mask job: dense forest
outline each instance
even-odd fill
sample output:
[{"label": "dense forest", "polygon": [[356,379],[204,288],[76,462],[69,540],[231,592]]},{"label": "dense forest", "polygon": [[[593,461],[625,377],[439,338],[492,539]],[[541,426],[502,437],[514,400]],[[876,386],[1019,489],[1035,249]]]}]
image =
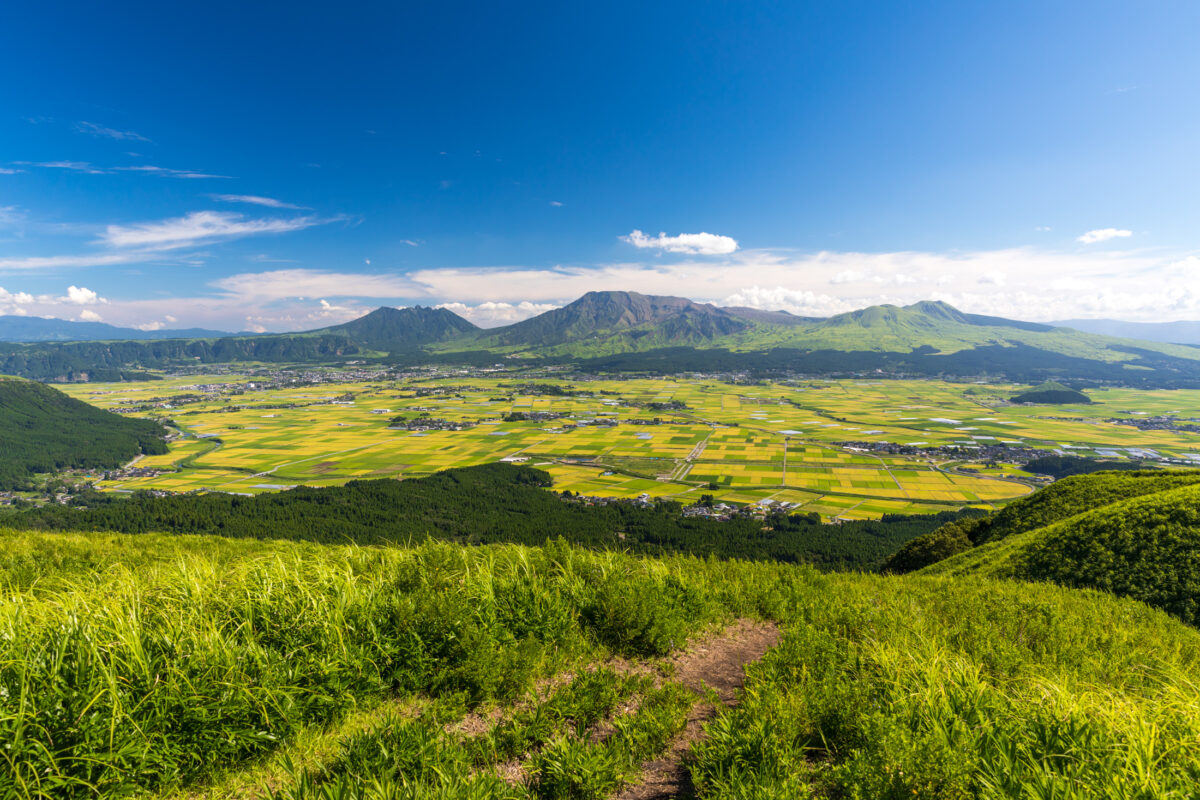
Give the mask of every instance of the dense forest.
[{"label": "dense forest", "polygon": [[1010,398],[1011,402],[1022,404],[1091,404],[1092,400],[1085,394],[1055,381],[1049,381]]},{"label": "dense forest", "polygon": [[1033,459],[1022,466],[1026,471],[1041,475],[1048,475],[1057,479],[1103,471],[1116,471],[1139,470],[1144,468],[1141,462],[1119,461],[1070,456],[1051,455]]},{"label": "dense forest", "polygon": [[0,489],[12,489],[27,486],[32,474],[74,468],[101,468],[118,466],[143,453],[165,453],[164,430],[156,422],[123,417],[74,399],[51,387],[24,380],[0,379]]},{"label": "dense forest", "polygon": [[647,507],[625,502],[596,507],[570,502],[545,489],[552,483],[547,472],[524,466],[493,464],[445,471],[422,479],[353,481],[341,487],[303,488],[251,498],[218,493],[162,497],[140,494],[127,498],[96,493],[79,499],[86,508],[49,506],[3,517],[2,523],[13,528],[69,531],[98,530],[132,533],[160,532],[369,544],[418,542],[427,537],[469,544],[509,542],[535,545],[560,536],[573,543],[600,549],[620,549],[643,554],[687,553],[703,556],[812,563],[826,569],[873,569],[905,542],[961,516],[953,512],[824,525],[816,514],[724,521],[682,517],[678,502],[659,502]]}]

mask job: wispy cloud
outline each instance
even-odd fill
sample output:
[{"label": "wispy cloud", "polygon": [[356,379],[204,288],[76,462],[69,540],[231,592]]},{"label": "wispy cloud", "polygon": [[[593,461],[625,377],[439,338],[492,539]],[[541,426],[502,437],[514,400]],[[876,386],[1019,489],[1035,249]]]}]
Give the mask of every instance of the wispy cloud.
[{"label": "wispy cloud", "polygon": [[25,171],[16,169],[0,167],[0,174],[9,175],[20,173]]},{"label": "wispy cloud", "polygon": [[374,275],[303,269],[287,269],[234,275],[214,281],[213,286],[229,294],[257,301],[267,301],[294,298],[355,297],[395,299],[422,295],[422,288],[402,275]]},{"label": "wispy cloud", "polygon": [[76,122],[75,127],[77,131],[93,136],[128,141],[138,141],[150,143],[152,140],[133,131],[127,131],[115,129],[84,121]]},{"label": "wispy cloud", "polygon": [[16,257],[0,258],[0,271],[28,271],[113,266],[147,261],[160,257],[156,254],[144,252],[129,252],[125,253],[113,253],[70,255]]},{"label": "wispy cloud", "polygon": [[15,165],[52,169],[59,169],[97,175],[103,175],[121,172],[129,172],[181,179],[227,179],[231,176],[189,170],[185,170],[149,165],[102,167],[83,161],[60,160],[42,162],[20,161],[10,162]]},{"label": "wispy cloud", "polygon": [[731,237],[703,232],[694,234],[682,233],[676,236],[667,236],[664,232],[652,238],[639,230],[635,230],[620,239],[640,249],[659,249],[669,252],[699,255],[725,255],[735,252],[738,248],[738,242]]},{"label": "wispy cloud", "polygon": [[180,217],[131,225],[108,225],[100,239],[100,243],[119,248],[140,248],[158,251],[176,249],[204,243],[256,235],[291,232],[323,224],[323,221],[311,216],[288,218],[247,218],[243,215],[229,212],[199,211]]},{"label": "wispy cloud", "polygon": [[1077,241],[1086,244],[1098,243],[1116,238],[1125,238],[1133,236],[1132,231],[1123,229],[1108,228],[1089,231],[1077,237]]},{"label": "wispy cloud", "polygon": [[220,202],[250,204],[279,209],[306,210],[309,207],[300,206],[269,197],[252,195],[220,194],[210,194],[209,197]]},{"label": "wispy cloud", "polygon": [[162,177],[168,177],[186,179],[228,179],[233,176],[206,173],[189,170],[182,170],[157,166],[146,165],[144,166],[135,166],[115,167],[113,171],[136,172],[156,175]]},{"label": "wispy cloud", "polygon": [[66,160],[61,160],[57,161],[37,162],[22,161],[12,162],[19,165],[37,167],[51,169],[58,169],[81,172],[88,174],[108,174],[108,170],[93,165],[87,162],[72,161]]}]

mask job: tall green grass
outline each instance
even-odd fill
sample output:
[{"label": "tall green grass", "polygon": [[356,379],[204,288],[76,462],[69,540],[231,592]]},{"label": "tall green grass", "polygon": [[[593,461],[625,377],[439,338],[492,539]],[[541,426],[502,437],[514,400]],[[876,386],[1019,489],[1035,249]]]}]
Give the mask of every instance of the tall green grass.
[{"label": "tall green grass", "polygon": [[[640,761],[667,746],[694,697],[669,683],[657,690],[578,667],[612,652],[639,659],[667,653],[710,624],[738,615],[777,619],[786,631],[783,643],[752,668],[743,704],[716,717],[695,749],[694,780],[702,797],[957,798],[1191,798],[1200,785],[1200,632],[1142,604],[1091,591],[977,579],[824,575],[802,567],[678,558],[650,560],[550,546],[364,548],[193,538],[0,534],[0,586],[7,586],[0,612],[0,797],[61,798],[132,795],[199,787],[209,778],[247,768],[288,741],[393,698],[425,698],[371,718],[386,721],[340,742],[334,760],[308,763],[277,791],[294,798],[600,797],[634,779]],[[586,676],[531,709],[517,703],[485,734],[450,736],[444,724],[481,703],[502,707],[528,695],[538,680],[567,668]],[[638,712],[612,722],[608,737],[596,739],[587,731],[635,691]],[[505,758],[522,761],[527,781],[511,787],[490,770]],[[400,709],[426,708],[416,719]],[[46,562],[31,554],[58,552]]]},{"label": "tall green grass", "polygon": [[[411,550],[281,545],[250,547],[214,542],[212,552],[160,536],[138,542],[125,561],[110,554],[130,538],[104,536],[92,543],[75,537],[78,570],[54,564],[44,576],[30,575],[28,562],[8,584],[25,587],[5,599],[0,622],[0,796],[65,797],[107,795],[187,784],[273,749],[303,726],[328,724],[358,707],[417,692],[464,695],[470,702],[519,696],[535,680],[585,656],[611,651],[633,656],[660,653],[744,602],[680,576],[699,562],[673,565],[568,549],[470,548],[432,544]],[[14,553],[28,534],[3,537]],[[152,552],[156,542],[172,555],[166,559]]]},{"label": "tall green grass", "polygon": [[1144,607],[1096,593],[1015,584],[906,578],[845,580],[835,603],[808,606],[801,611],[806,623],[792,628],[781,645],[752,669],[744,704],[713,721],[697,750],[694,777],[702,798],[796,797],[905,798],[1190,798],[1200,793],[1200,690],[1194,677],[1200,660],[1200,639],[1194,631]]}]

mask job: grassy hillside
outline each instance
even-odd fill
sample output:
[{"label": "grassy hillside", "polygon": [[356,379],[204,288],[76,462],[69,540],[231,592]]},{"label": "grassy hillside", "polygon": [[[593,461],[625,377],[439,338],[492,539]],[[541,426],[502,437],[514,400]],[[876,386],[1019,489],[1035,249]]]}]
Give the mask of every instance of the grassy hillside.
[{"label": "grassy hillside", "polygon": [[980,571],[989,574],[1016,575],[1004,565],[1005,557],[999,554],[1011,552],[1018,537],[1091,512],[1104,514],[1126,501],[1183,487],[1200,485],[1200,471],[1124,470],[1074,475],[1060,480],[987,516],[951,522],[931,532],[908,541],[886,560],[882,568],[887,573],[906,573],[924,569],[931,573]]},{"label": "grassy hillside", "polygon": [[1200,633],[1136,602],[1045,585],[819,574],[805,567],[674,558],[651,560],[551,546],[372,548],[177,536],[0,532],[0,695],[0,796],[64,798],[145,794],[198,797],[263,796],[266,783],[277,798],[602,798],[640,780],[641,766],[665,753],[703,699],[661,657],[739,617],[781,625],[784,641],[752,668],[743,701],[695,730],[691,776],[700,797],[1049,798],[1188,797],[1200,779],[1200,689],[1191,678],[1200,663]]},{"label": "grassy hillside", "polygon": [[1057,521],[1128,499],[1171,489],[1200,483],[1200,470],[1131,470],[1070,476],[1013,503],[991,516],[972,521],[967,531],[972,543],[977,545],[1001,539],[1013,534],[1043,527]]},{"label": "grassy hillside", "polygon": [[1022,531],[928,567],[925,571],[932,574],[1002,577],[1051,582],[1066,586],[1093,588],[1136,599],[1165,610],[1190,623],[1200,623],[1200,484],[1146,494],[1095,508],[1044,526]]},{"label": "grassy hillside", "polygon": [[167,451],[162,426],[150,421],[123,417],[70,397],[48,386],[23,380],[0,378],[0,489],[11,489],[26,485],[33,474],[72,468],[93,468],[116,467],[143,453],[163,453]]}]

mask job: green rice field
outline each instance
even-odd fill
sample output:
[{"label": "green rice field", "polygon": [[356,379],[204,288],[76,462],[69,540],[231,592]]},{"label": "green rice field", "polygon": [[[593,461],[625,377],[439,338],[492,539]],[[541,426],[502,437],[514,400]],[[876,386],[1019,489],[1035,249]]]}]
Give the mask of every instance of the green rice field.
[{"label": "green rice field", "polygon": [[[1139,429],[1106,421],[1148,415],[1200,416],[1200,391],[1092,390],[1093,404],[1079,407],[1010,405],[1005,399],[1024,387],[924,381],[798,381],[735,385],[712,380],[601,380],[572,383],[540,380],[534,388],[513,378],[457,378],[333,383],[264,390],[249,379],[227,376],[176,378],[140,384],[81,384],[64,387],[70,394],[104,408],[172,420],[181,433],[165,455],[144,458],[136,465],[161,474],[102,481],[99,488],[114,491],[153,489],[180,492],[204,490],[251,494],[303,485],[333,485],[355,479],[417,477],[448,468],[512,459],[548,470],[559,490],[615,497],[666,497],[688,502],[708,493],[726,502],[788,501],[830,517],[865,518],[890,513],[913,513],[965,506],[995,507],[1031,491],[1031,477],[1013,466],[868,453],[863,443],[882,442],[927,447],[950,445],[971,448],[1000,443],[1119,458],[1150,454],[1178,459],[1200,458],[1200,433]],[[459,429],[418,431],[389,428],[392,418],[418,419],[422,415]],[[505,421],[514,412],[555,414],[554,419]],[[547,384],[567,390],[567,395],[546,394]],[[651,403],[683,407],[651,409]]]}]

